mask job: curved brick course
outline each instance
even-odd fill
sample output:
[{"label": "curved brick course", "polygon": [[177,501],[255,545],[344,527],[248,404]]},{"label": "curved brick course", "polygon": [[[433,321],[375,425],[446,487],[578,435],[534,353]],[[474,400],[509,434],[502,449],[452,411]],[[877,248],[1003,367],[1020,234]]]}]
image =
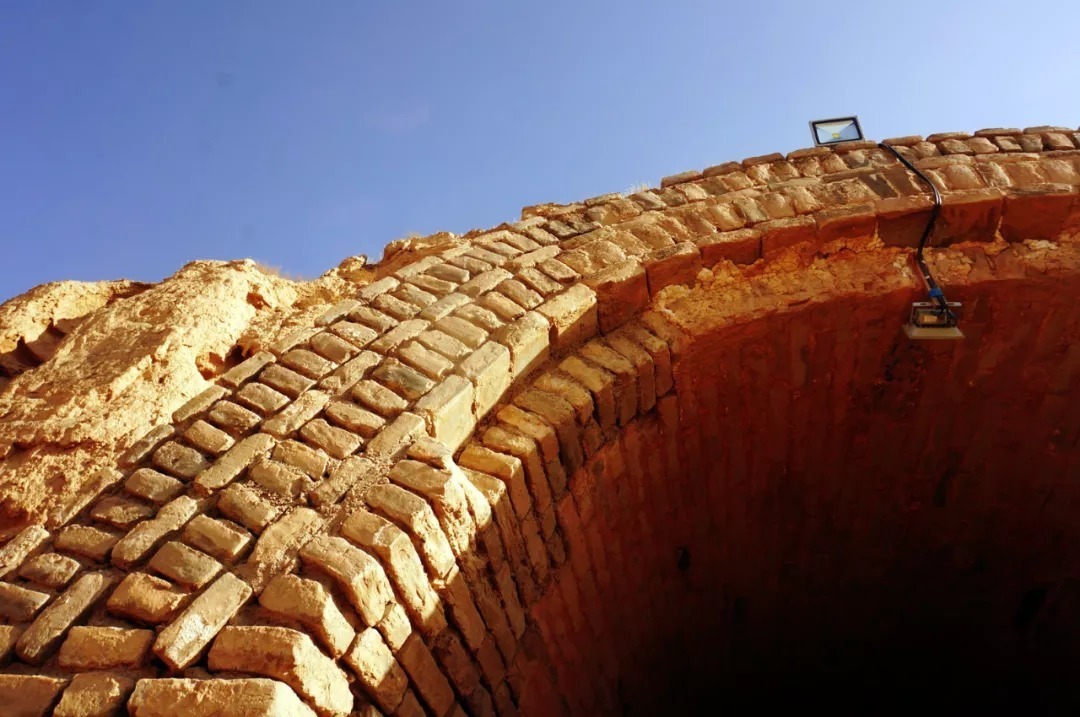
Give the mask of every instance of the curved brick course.
[{"label": "curved brick course", "polygon": [[[1001,476],[1037,459],[1042,471],[1027,494],[1002,486],[976,523],[1010,504],[1015,528],[1072,540],[1067,511],[1046,513],[1046,496],[1080,497],[1054,476],[1077,475],[1076,350],[1078,314],[1066,300],[1029,322],[1032,305],[1077,292],[1076,228],[1080,228],[1080,132],[1042,127],[892,139],[943,191],[944,204],[934,244],[955,246],[939,263],[951,290],[971,307],[963,350],[900,346],[892,322],[921,291],[905,262],[931,207],[923,187],[890,155],[869,141],[760,157],[667,177],[656,190],[525,209],[522,221],[480,233],[397,268],[300,330],[230,370],[95,478],[101,490],[92,501],[22,532],[0,549],[0,698],[23,715],[177,714],[370,715],[522,715],[615,713],[629,705],[671,709],[680,697],[675,662],[689,653],[706,655],[697,632],[731,629],[740,604],[783,606],[793,585],[818,587],[843,571],[819,565],[826,538],[840,541],[853,562],[874,557],[857,546],[901,535],[923,547],[959,538],[932,521],[914,538],[889,511],[922,497],[947,501],[950,486],[928,488],[925,469],[956,464],[953,474]],[[1014,382],[1025,431],[1006,441],[975,435],[961,457],[941,435],[964,437],[964,418],[947,409],[962,400],[993,411],[992,376]],[[880,455],[893,456],[869,489],[890,495],[877,501],[845,492]],[[715,277],[744,266],[747,291],[739,302],[716,299]],[[847,251],[845,283],[814,284]],[[989,539],[1009,561],[1022,558],[991,530]],[[707,319],[696,315],[687,295],[710,307]],[[729,670],[722,649],[706,665]],[[1017,570],[1015,581],[1037,581],[1033,570]],[[753,627],[772,640],[779,623]]]}]

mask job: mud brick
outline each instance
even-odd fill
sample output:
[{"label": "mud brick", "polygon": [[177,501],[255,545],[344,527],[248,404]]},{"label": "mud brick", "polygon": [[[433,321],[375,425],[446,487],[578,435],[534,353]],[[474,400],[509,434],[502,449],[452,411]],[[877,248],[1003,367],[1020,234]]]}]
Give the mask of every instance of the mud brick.
[{"label": "mud brick", "polygon": [[562,285],[542,272],[535,268],[527,268],[519,272],[518,278],[522,283],[542,296],[547,297],[562,290]]},{"label": "mud brick", "polygon": [[291,440],[287,440],[280,443],[276,446],[272,456],[273,460],[288,464],[299,469],[312,478],[317,480],[322,478],[326,471],[329,459],[323,452],[299,442]]},{"label": "mud brick", "polygon": [[436,715],[447,715],[454,703],[454,693],[449,683],[438,667],[429,649],[419,637],[413,635],[398,653],[398,659],[411,679],[412,684],[420,694],[424,701]]},{"label": "mud brick", "polygon": [[335,363],[326,359],[314,352],[306,349],[295,349],[282,355],[279,360],[281,364],[310,379],[318,380],[332,371],[337,367]]},{"label": "mud brick", "polygon": [[217,379],[220,383],[231,388],[238,388],[265,367],[276,360],[274,355],[266,351],[260,351],[226,372]]},{"label": "mud brick", "polygon": [[301,437],[306,441],[323,450],[334,458],[344,459],[360,448],[362,442],[360,438],[346,430],[332,426],[323,419],[316,419],[304,425],[300,432]]},{"label": "mud brick", "polygon": [[[445,291],[432,293],[416,285],[418,277],[411,280],[415,283],[409,283],[403,284],[394,292],[394,296],[406,302],[422,308],[426,307],[433,303],[437,300],[437,294],[446,293]],[[454,285],[449,285],[452,290]]]},{"label": "mud brick", "polygon": [[580,277],[579,273],[557,259],[549,259],[540,262],[537,266],[542,272],[552,279],[563,284],[568,284],[577,281]]},{"label": "mud brick", "polygon": [[235,484],[230,486],[222,493],[218,502],[218,507],[224,515],[256,533],[260,532],[277,517],[281,509],[265,500],[249,487],[239,484]]},{"label": "mud brick", "polygon": [[478,348],[486,339],[488,332],[465,319],[455,316],[448,316],[436,322],[434,327],[471,348]]},{"label": "mud brick", "polygon": [[282,627],[244,627],[232,626],[223,629],[215,641],[208,655],[208,667],[214,671],[241,671],[263,675],[283,681],[324,715],[345,715],[352,711],[354,701],[345,672],[318,649],[305,633]]},{"label": "mud brick", "polygon": [[333,323],[357,308],[363,304],[361,302],[353,299],[346,299],[336,303],[315,319],[315,326],[326,326]]},{"label": "mud brick", "polygon": [[294,499],[307,494],[314,486],[313,481],[302,471],[290,465],[272,460],[259,459],[249,467],[248,476],[252,482],[269,492],[284,497]]},{"label": "mud brick", "polygon": [[409,404],[403,398],[374,380],[364,380],[357,383],[352,390],[352,395],[359,403],[386,418],[392,418],[406,409]]},{"label": "mud brick", "polygon": [[402,530],[385,518],[365,510],[357,510],[341,526],[342,535],[353,543],[378,556],[396,587],[406,609],[419,630],[428,637],[433,637],[445,629],[446,623],[438,597],[429,582],[420,558],[409,536]]},{"label": "mud brick", "polygon": [[231,482],[258,457],[267,453],[274,445],[274,440],[271,436],[264,433],[258,433],[243,439],[224,455],[218,459],[214,465],[199,475],[195,482],[196,490],[203,495],[207,495]]},{"label": "mud brick", "polygon": [[475,305],[488,309],[503,321],[511,321],[520,317],[525,313],[525,309],[521,306],[513,301],[505,295],[497,291],[492,291],[482,296]]},{"label": "mud brick", "polygon": [[301,578],[295,575],[286,574],[275,577],[261,594],[259,600],[261,606],[290,620],[295,620],[314,633],[334,658],[341,657],[349,648],[356,634],[352,626],[342,613],[325,587],[317,581]]},{"label": "mud brick", "polygon": [[455,558],[449,543],[432,509],[423,499],[404,489],[394,485],[380,485],[372,488],[368,495],[368,504],[372,510],[404,528],[417,541],[420,554],[431,573],[437,579],[445,578],[455,565]]},{"label": "mud brick", "polygon": [[364,454],[373,459],[388,460],[394,460],[404,454],[410,444],[426,432],[426,424],[420,416],[409,412],[403,412],[378,435],[370,441]]},{"label": "mud brick", "polygon": [[121,714],[125,703],[135,685],[135,680],[121,674],[105,672],[92,672],[75,675],[53,713],[53,717],[108,717]]},{"label": "mud brick", "polygon": [[389,353],[428,329],[430,325],[428,321],[421,319],[416,319],[402,322],[384,334],[371,345],[371,349],[383,353]]},{"label": "mud brick", "polygon": [[408,677],[396,660],[377,630],[369,628],[360,633],[351,649],[345,657],[345,662],[357,676],[365,692],[385,713],[391,713],[401,704],[409,685]]},{"label": "mud brick", "polygon": [[68,683],[69,678],[15,674],[2,674],[0,678],[0,703],[5,706],[5,714],[11,717],[44,717],[53,713],[52,708]]},{"label": "mud brick", "polygon": [[199,503],[190,497],[182,496],[162,507],[156,517],[138,524],[112,548],[112,563],[123,569],[127,569],[147,556],[162,542],[175,532],[181,529],[199,510]]},{"label": "mud brick", "polygon": [[426,273],[433,277],[460,284],[469,280],[470,274],[468,270],[448,263],[443,263],[432,266]]},{"label": "mud brick", "polygon": [[262,419],[259,415],[231,401],[219,401],[211,409],[207,416],[208,420],[217,426],[224,429],[234,435],[243,435],[257,426]]},{"label": "mud brick", "polygon": [[382,360],[382,356],[372,351],[362,351],[359,355],[347,362],[331,374],[320,381],[318,385],[320,389],[335,395],[346,391],[367,375],[370,370]]},{"label": "mud brick", "polygon": [[291,398],[296,398],[315,385],[316,380],[306,376],[294,370],[279,364],[275,364],[266,368],[259,376],[259,382]]},{"label": "mud brick", "polygon": [[176,477],[189,480],[194,478],[209,465],[204,456],[196,450],[175,441],[171,441],[164,444],[155,451],[152,458],[153,465],[158,468]]},{"label": "mud brick", "polygon": [[506,485],[506,490],[515,513],[519,518],[525,516],[531,510],[532,500],[527,487],[524,468],[520,459],[514,456],[500,453],[475,443],[467,446],[457,460],[460,466],[501,479]]},{"label": "mud brick", "polygon": [[130,629],[114,627],[73,626],[57,655],[57,665],[62,668],[79,671],[138,668],[144,664],[154,638],[154,631],[145,629]]},{"label": "mud brick", "polygon": [[451,374],[416,403],[415,412],[425,419],[429,434],[441,441],[452,450],[456,450],[470,435],[475,425],[473,413],[474,390],[471,382],[463,377]]},{"label": "mud brick", "polygon": [[127,574],[108,600],[106,606],[110,613],[119,617],[143,623],[157,624],[170,620],[188,595],[167,581],[139,572]]},{"label": "mud brick", "polygon": [[637,343],[627,338],[625,334],[613,334],[606,337],[606,343],[615,351],[632,363],[637,373],[637,385],[639,390],[638,403],[641,414],[651,410],[656,401],[656,392],[653,360],[649,353]]},{"label": "mud brick", "polygon": [[246,679],[143,679],[138,682],[129,702],[129,710],[132,717],[173,717],[178,714],[193,717],[217,717],[234,711],[237,705],[243,705],[247,714],[271,717],[315,717],[315,713],[304,703],[288,685],[271,679]]},{"label": "mud brick", "polygon": [[395,277],[387,276],[371,283],[361,289],[358,294],[359,298],[364,301],[370,301],[374,299],[378,296],[394,289],[401,283]]},{"label": "mud brick", "polygon": [[0,616],[12,622],[30,622],[37,613],[51,598],[50,594],[6,583],[0,583]]},{"label": "mud brick", "polygon": [[334,579],[366,626],[375,626],[382,619],[388,607],[394,600],[393,591],[380,563],[369,554],[352,545],[343,538],[321,535],[309,541],[299,553],[306,567],[320,571]]},{"label": "mud brick", "polygon": [[23,661],[33,665],[40,665],[55,651],[71,626],[89,612],[110,587],[111,581],[104,573],[96,572],[83,574],[61,595],[38,615],[36,619],[22,634],[16,643],[16,652]]},{"label": "mud brick", "polygon": [[379,332],[371,327],[364,324],[351,321],[340,321],[328,327],[328,331],[356,347],[362,349],[366,347],[379,336]]},{"label": "mud brick", "polygon": [[598,315],[595,291],[586,286],[579,284],[572,287],[565,292],[550,299],[536,310],[547,318],[552,327],[552,338],[555,349],[560,350],[574,346],[596,335],[598,331]]},{"label": "mud brick", "polygon": [[125,451],[119,460],[119,467],[124,468],[133,466],[139,463],[153,452],[160,445],[175,434],[175,427],[166,424],[154,427]]},{"label": "mud brick", "polygon": [[221,571],[223,566],[211,557],[182,543],[173,541],[163,545],[151,559],[148,565],[154,571],[189,589],[197,589],[214,579]]},{"label": "mud brick", "polygon": [[571,356],[559,363],[559,368],[564,372],[587,388],[592,393],[601,429],[606,433],[612,432],[615,428],[617,416],[614,388],[615,378],[608,373],[586,362],[575,356]]},{"label": "mud brick", "polygon": [[154,652],[173,670],[181,670],[191,665],[225,625],[250,598],[252,590],[246,583],[229,573],[225,573],[190,604],[178,618],[159,633],[153,648]]},{"label": "mud brick", "polygon": [[[356,322],[369,328],[380,334],[384,333],[392,328],[398,323],[398,319],[381,312],[372,307],[362,306],[349,313],[349,317],[352,321]],[[342,337],[348,339],[347,335]]]},{"label": "mud brick", "polygon": [[224,386],[213,385],[189,400],[172,414],[172,418],[175,423],[183,423],[203,413],[219,400],[223,399],[228,392]]},{"label": "mud brick", "polygon": [[152,507],[142,502],[115,496],[110,496],[100,500],[91,511],[91,518],[96,521],[106,523],[117,528],[126,529],[132,525],[153,515]]},{"label": "mud brick", "polygon": [[428,321],[435,322],[447,316],[460,307],[470,302],[471,298],[463,294],[454,292],[443,297],[420,312],[419,317]]},{"label": "mud brick", "polygon": [[326,506],[338,503],[353,486],[358,484],[365,485],[370,484],[380,473],[373,462],[364,457],[354,456],[344,460],[332,470],[329,478],[321,482],[312,492],[309,497],[313,505],[320,509]]},{"label": "mud brick", "polygon": [[475,303],[473,303],[462,307],[456,311],[454,315],[467,321],[487,332],[492,332],[504,325],[504,321],[497,316],[494,312]]},{"label": "mud brick", "polygon": [[214,519],[204,515],[198,515],[193,518],[184,529],[183,538],[185,542],[221,560],[230,562],[239,557],[250,543],[251,535],[238,525],[227,521]]},{"label": "mud brick", "polygon": [[419,334],[416,340],[419,344],[455,362],[463,359],[470,354],[470,348],[460,341],[441,331],[432,329]]},{"label": "mud brick", "polygon": [[595,293],[598,326],[601,332],[606,333],[618,327],[647,306],[650,298],[646,272],[636,259],[628,259],[605,268],[586,279],[584,286],[592,289]]},{"label": "mud brick", "polygon": [[427,348],[420,343],[413,341],[403,346],[398,352],[398,357],[408,365],[424,374],[429,378],[437,380],[455,368],[453,362],[442,355]]},{"label": "mud brick", "polygon": [[512,380],[530,373],[548,360],[550,356],[551,327],[546,318],[537,312],[528,312],[519,319],[496,332],[494,338],[509,349],[512,358],[510,369]]},{"label": "mud brick", "polygon": [[289,406],[284,409],[276,416],[264,422],[263,430],[279,438],[286,438],[316,416],[324,409],[331,399],[330,395],[323,391],[310,391],[302,396]]},{"label": "mud brick", "polygon": [[79,562],[69,557],[50,552],[35,556],[27,560],[19,570],[19,574],[22,578],[51,589],[59,589],[67,585],[80,568]]},{"label": "mud brick", "polygon": [[376,298],[371,305],[380,311],[398,321],[405,321],[412,318],[420,311],[421,307],[402,300],[390,294],[385,294]]},{"label": "mud brick", "polygon": [[236,393],[235,397],[238,402],[263,416],[270,415],[289,403],[289,397],[258,381],[247,384]]},{"label": "mud brick", "polygon": [[325,410],[325,414],[330,420],[346,429],[367,439],[374,437],[385,425],[385,419],[350,402],[341,400],[331,402]]},{"label": "mud brick", "polygon": [[223,431],[202,420],[198,420],[188,427],[184,434],[184,438],[193,446],[200,451],[216,456],[231,448],[234,443],[234,439]]},{"label": "mud brick", "polygon": [[313,510],[305,507],[295,507],[279,520],[266,528],[259,538],[246,563],[236,571],[258,594],[275,574],[288,570],[296,563],[296,557],[300,551],[325,524],[325,519]]},{"label": "mud brick", "polygon": [[620,425],[626,425],[637,415],[637,402],[638,394],[636,369],[630,361],[600,341],[592,341],[581,348],[581,355],[597,366],[609,372],[615,377],[614,388],[614,396],[618,409]]},{"label": "mud brick", "polygon": [[458,292],[470,297],[475,298],[493,289],[499,284],[504,281],[513,278],[512,274],[504,269],[500,268],[496,268],[491,270],[480,273],[474,276],[467,282],[457,288]]},{"label": "mud brick", "polygon": [[9,574],[18,568],[26,559],[30,555],[40,548],[50,536],[49,532],[43,527],[39,525],[30,525],[22,530],[13,538],[0,548],[0,579],[6,578]]},{"label": "mud brick", "polygon": [[486,343],[467,357],[457,368],[457,372],[471,381],[474,387],[474,396],[473,415],[479,421],[502,397],[512,382],[511,365],[511,354],[509,349],[500,343],[491,341]]},{"label": "mud brick", "polygon": [[322,357],[335,364],[343,364],[358,353],[359,348],[342,338],[328,331],[324,331],[312,337],[311,343],[312,349]]},{"label": "mud brick", "polygon": [[64,552],[71,553],[88,558],[97,562],[105,562],[108,558],[110,552],[119,539],[118,534],[93,527],[76,525],[67,527],[60,531],[54,544],[55,549]]},{"label": "mud brick", "polygon": [[305,345],[312,336],[320,330],[315,326],[309,326],[290,331],[279,338],[269,347],[270,351],[278,356],[298,346]]},{"label": "mud brick", "polygon": [[433,381],[410,367],[395,359],[389,358],[382,362],[373,374],[373,378],[396,393],[410,400],[415,400],[429,391],[434,385]]}]

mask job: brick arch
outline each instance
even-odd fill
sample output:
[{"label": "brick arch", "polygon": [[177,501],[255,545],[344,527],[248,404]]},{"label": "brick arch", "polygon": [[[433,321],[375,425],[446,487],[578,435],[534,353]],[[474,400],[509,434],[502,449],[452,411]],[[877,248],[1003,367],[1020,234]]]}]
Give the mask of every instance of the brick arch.
[{"label": "brick arch", "polygon": [[[231,370],[96,477],[99,495],[26,529],[0,548],[0,654],[8,663],[0,687],[27,714],[77,714],[94,699],[139,716],[231,709],[243,702],[260,714],[592,714],[659,704],[682,684],[671,665],[710,655],[700,641],[735,626],[745,634],[734,645],[768,654],[793,585],[835,590],[847,578],[879,575],[821,562],[821,551],[860,566],[878,554],[868,547],[895,534],[912,545],[886,555],[900,567],[923,547],[962,540],[953,561],[968,566],[989,545],[1017,568],[1000,594],[1033,605],[1065,575],[1063,564],[1030,559],[1037,547],[1060,560],[1072,538],[1066,517],[1076,465],[1074,314],[1079,138],[1068,129],[1045,127],[893,140],[940,186],[946,199],[932,260],[953,297],[967,301],[969,341],[945,347],[909,345],[896,332],[906,307],[921,292],[906,259],[930,207],[923,190],[892,156],[868,142],[761,157],[668,178],[656,190],[525,209],[522,222],[435,243],[324,315]],[[846,491],[885,454],[889,469],[874,487],[899,493],[865,506]],[[1038,490],[974,483],[973,474],[1007,475],[1034,466]],[[984,508],[966,534],[936,518],[967,502]],[[1025,419],[1022,433],[998,438],[1011,422],[984,423],[1003,404]],[[1002,539],[1005,517],[1034,537],[1020,546]],[[835,510],[834,524],[797,520]]]}]

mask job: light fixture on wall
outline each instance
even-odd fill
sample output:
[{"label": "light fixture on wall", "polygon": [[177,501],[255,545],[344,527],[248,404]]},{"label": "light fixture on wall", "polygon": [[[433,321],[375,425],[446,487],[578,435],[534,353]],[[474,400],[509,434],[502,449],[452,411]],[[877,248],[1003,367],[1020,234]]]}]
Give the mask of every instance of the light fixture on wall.
[{"label": "light fixture on wall", "polygon": [[857,116],[850,116],[823,120],[811,121],[810,126],[813,138],[816,146],[823,146],[850,141],[863,140],[863,134]]},{"label": "light fixture on wall", "polygon": [[[942,288],[936,281],[924,257],[924,249],[933,231],[942,203],[940,192],[927,175],[916,167],[894,147],[880,142],[879,147],[890,152],[910,171],[917,175],[932,191],[934,204],[927,223],[920,238],[914,258],[917,267],[927,289],[927,301],[913,303],[908,323],[903,327],[907,337],[914,339],[961,339],[964,335],[958,327],[961,303],[947,301]],[[815,146],[827,146],[844,142],[860,140],[864,138],[857,116],[848,116],[809,122]]]}]

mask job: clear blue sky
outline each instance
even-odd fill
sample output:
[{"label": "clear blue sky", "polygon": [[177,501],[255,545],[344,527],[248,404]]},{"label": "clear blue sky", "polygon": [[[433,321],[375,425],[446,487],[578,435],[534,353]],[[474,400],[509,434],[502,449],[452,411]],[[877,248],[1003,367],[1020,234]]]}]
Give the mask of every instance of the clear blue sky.
[{"label": "clear blue sky", "polygon": [[12,0],[0,6],[0,301],[51,280],[127,278],[157,282],[193,258],[251,258],[311,278],[356,253],[378,259],[383,245],[410,232],[463,231],[517,219],[522,205],[587,198],[692,168],[810,144],[806,120],[857,112],[870,138],[995,126],[1080,125],[1080,5],[1068,2],[869,2],[513,1],[391,2],[368,0]]}]

